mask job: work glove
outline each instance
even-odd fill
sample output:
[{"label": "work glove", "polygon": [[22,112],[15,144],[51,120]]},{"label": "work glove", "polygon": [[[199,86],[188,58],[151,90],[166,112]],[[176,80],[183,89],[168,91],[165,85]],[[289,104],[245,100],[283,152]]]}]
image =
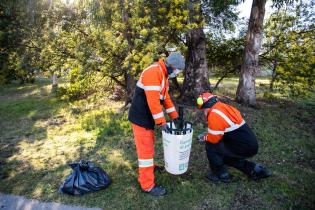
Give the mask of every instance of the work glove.
[{"label": "work glove", "polygon": [[167,133],[171,133],[171,131],[167,124],[165,124],[161,126],[162,131],[166,132]]},{"label": "work glove", "polygon": [[197,140],[201,143],[206,141],[207,139],[207,132],[203,132],[205,133],[202,133],[197,136]]}]

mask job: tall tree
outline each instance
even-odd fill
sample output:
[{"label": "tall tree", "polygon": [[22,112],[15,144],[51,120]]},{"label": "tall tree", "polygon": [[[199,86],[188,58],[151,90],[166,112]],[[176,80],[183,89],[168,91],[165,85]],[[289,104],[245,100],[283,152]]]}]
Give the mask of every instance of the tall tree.
[{"label": "tall tree", "polygon": [[259,52],[261,47],[261,43],[263,30],[263,23],[265,12],[265,8],[266,0],[253,0],[249,22],[247,35],[246,35],[244,55],[243,58],[243,63],[241,67],[241,71],[239,83],[237,90],[236,97],[237,101],[241,103],[247,104],[251,106],[256,106],[256,96],[255,81],[256,73],[260,70],[259,63]]},{"label": "tall tree", "polygon": [[186,62],[186,68],[184,81],[181,96],[182,94],[182,100],[186,103],[193,103],[195,96],[205,91],[210,91],[210,83],[208,77],[208,68],[206,56],[206,42],[205,35],[203,29],[202,23],[201,0],[190,0],[189,5],[189,20],[192,27],[188,32],[186,36],[187,41],[186,43],[187,47]]},{"label": "tall tree", "polygon": [[34,46],[33,46],[31,41],[37,38],[41,35],[41,27],[44,21],[41,12],[47,6],[43,1],[27,0],[21,1],[14,0],[10,1],[1,1],[0,4],[0,73],[0,83],[7,83],[14,79],[20,79],[21,83],[28,81],[33,81],[33,77],[36,69],[32,66],[38,61],[34,58],[38,56],[39,50]]},{"label": "tall tree", "polygon": [[137,78],[142,70],[163,54],[167,54],[168,49],[176,47],[177,49],[180,48],[182,40],[180,36],[185,27],[186,15],[185,16],[186,9],[182,10],[184,3],[183,1],[166,1],[162,0],[156,1],[130,0],[123,0],[116,2],[103,0],[101,1],[94,1],[91,6],[93,7],[91,11],[94,17],[92,20],[93,25],[96,29],[97,36],[97,40],[99,48],[96,52],[97,56],[101,58],[100,60],[108,60],[102,67],[102,71],[104,75],[109,75],[111,79],[125,90],[127,104],[131,99],[132,93],[134,89],[134,78]]},{"label": "tall tree", "polygon": [[[122,23],[124,24],[123,35],[124,39],[126,39],[128,44],[126,50],[130,53],[131,53],[133,48],[134,48],[134,43],[131,36],[132,36],[132,31],[129,18],[130,19],[131,18],[130,5],[127,0],[120,0],[120,7],[122,15]],[[132,67],[130,61],[129,59],[125,67],[123,67],[124,75],[125,91],[126,89],[125,103],[126,105],[131,102],[135,85],[135,79],[133,74],[132,73]]]},{"label": "tall tree", "polygon": [[189,10],[189,25],[190,29],[186,35],[186,44],[187,48],[185,77],[181,95],[182,101],[189,103],[194,103],[194,98],[203,91],[210,91],[210,84],[208,74],[208,67],[206,55],[206,39],[204,30],[206,26],[211,36],[220,36],[223,30],[233,30],[233,22],[238,18],[233,11],[233,6],[237,5],[240,1],[236,0],[220,1],[194,0],[189,0],[188,6]]}]

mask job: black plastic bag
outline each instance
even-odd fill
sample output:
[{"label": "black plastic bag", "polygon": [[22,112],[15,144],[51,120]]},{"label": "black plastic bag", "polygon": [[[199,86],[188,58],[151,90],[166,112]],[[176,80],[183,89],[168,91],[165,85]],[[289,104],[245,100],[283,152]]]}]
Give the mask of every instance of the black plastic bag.
[{"label": "black plastic bag", "polygon": [[99,190],[107,187],[111,182],[111,180],[106,172],[100,168],[95,166],[92,162],[88,161],[81,160],[79,163],[72,163],[68,165],[73,169],[73,171],[66,179],[59,189],[59,192],[61,192],[73,195],[81,195]]}]

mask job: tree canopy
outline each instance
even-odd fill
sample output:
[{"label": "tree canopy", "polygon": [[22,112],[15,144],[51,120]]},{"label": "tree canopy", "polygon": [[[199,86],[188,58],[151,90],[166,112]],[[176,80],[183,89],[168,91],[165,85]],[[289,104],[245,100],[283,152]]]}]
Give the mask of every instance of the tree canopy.
[{"label": "tree canopy", "polygon": [[[185,55],[187,67],[185,71],[183,85],[177,83],[175,87],[181,88],[182,96],[190,97],[198,92],[205,90],[211,90],[209,82],[209,75],[215,74],[223,78],[231,74],[235,75],[238,71],[242,62],[244,47],[244,36],[236,37],[225,36],[226,33],[231,33],[240,24],[235,7],[243,1],[233,0],[228,1],[182,0],[167,1],[121,0],[117,1],[101,0],[79,0],[75,1],[53,0],[25,0],[21,1],[14,0],[0,2],[1,15],[0,24],[0,83],[8,83],[14,80],[18,80],[22,83],[27,82],[33,82],[36,75],[42,75],[59,77],[68,82],[65,88],[61,89],[69,98],[78,99],[98,90],[107,91],[120,90],[127,104],[131,99],[135,83],[141,71],[153,62],[168,55],[171,51],[180,51]],[[264,30],[263,48],[260,53],[261,65],[273,70],[271,86],[275,84],[283,90],[294,95],[308,92],[313,90],[314,82],[314,11],[314,2],[303,2],[284,7],[283,1],[275,1],[275,4],[282,7],[276,10],[265,23]],[[195,81],[205,81],[199,84]]]},{"label": "tree canopy", "polygon": [[314,54],[315,45],[314,16],[314,3],[309,2],[296,7],[288,6],[277,11],[270,16],[265,25],[265,37],[264,50],[261,56],[265,65],[269,66],[272,70],[272,78],[270,87],[272,90],[276,81],[281,92],[287,92],[294,96],[307,94],[311,91],[314,91],[315,73],[314,64],[315,59]]}]

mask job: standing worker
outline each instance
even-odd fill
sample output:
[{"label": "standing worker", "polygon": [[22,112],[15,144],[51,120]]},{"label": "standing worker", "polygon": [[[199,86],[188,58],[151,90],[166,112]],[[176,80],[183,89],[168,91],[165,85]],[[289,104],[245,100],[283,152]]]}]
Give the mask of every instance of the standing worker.
[{"label": "standing worker", "polygon": [[227,170],[226,165],[233,167],[243,172],[252,180],[257,180],[271,176],[271,172],[261,165],[247,160],[246,159],[257,154],[258,150],[258,143],[255,135],[247,125],[242,117],[240,112],[234,107],[218,101],[217,97],[206,91],[197,98],[197,104],[198,108],[203,110],[208,122],[208,131],[206,135],[198,137],[206,142],[206,151],[210,166],[212,172],[205,176],[211,181],[231,182],[231,177]]},{"label": "standing worker", "polygon": [[139,168],[139,175],[138,180],[143,191],[149,193],[154,196],[162,196],[166,194],[166,189],[161,186],[156,186],[154,182],[154,172],[155,166],[153,161],[154,155],[154,129],[155,125],[160,126],[162,130],[168,133],[170,132],[163,113],[162,107],[164,107],[169,117],[173,120],[178,118],[178,114],[170,97],[168,91],[169,87],[168,78],[175,78],[185,67],[185,61],[183,57],[180,53],[176,52],[168,56],[165,61],[161,59],[144,70],[143,71],[137,83],[128,118],[132,125],[133,132],[137,151]]}]

